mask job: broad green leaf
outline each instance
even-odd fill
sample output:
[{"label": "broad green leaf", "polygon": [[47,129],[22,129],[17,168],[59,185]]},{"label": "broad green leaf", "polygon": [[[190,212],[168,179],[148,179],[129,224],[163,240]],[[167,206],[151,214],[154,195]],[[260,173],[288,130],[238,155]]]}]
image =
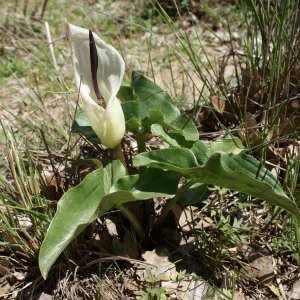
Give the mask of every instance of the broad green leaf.
[{"label": "broad green leaf", "polygon": [[171,148],[169,149],[164,149],[155,151],[147,152],[142,153],[133,158],[134,166],[145,166],[155,168],[172,170],[173,171],[182,173],[190,168],[197,168],[198,164],[197,160],[195,156],[190,149],[182,148]]},{"label": "broad green leaf", "polygon": [[120,179],[111,187],[110,192],[111,193],[125,190],[130,192],[136,197],[140,199],[147,199],[155,197],[172,197],[176,193],[178,185],[179,180],[182,176],[176,172],[174,172],[156,169],[148,169],[146,173],[139,175],[126,176]]},{"label": "broad green leaf", "polygon": [[202,165],[206,163],[206,162],[209,158],[211,156],[211,152],[210,149],[205,146],[204,143],[198,140],[193,145],[190,150],[195,156],[198,163],[198,165]]},{"label": "broad green leaf", "polygon": [[122,84],[118,92],[117,97],[121,102],[136,100],[138,99],[138,96],[134,93],[134,89],[127,83],[126,82],[122,82]]},{"label": "broad green leaf", "polygon": [[236,137],[231,137],[233,138],[225,138],[214,141],[210,144],[210,148],[213,154],[215,152],[219,152],[232,153],[237,154],[245,150],[245,149],[240,139]]},{"label": "broad green leaf", "polygon": [[187,140],[192,140],[194,141],[198,139],[198,132],[193,122],[185,115],[180,113],[170,96],[148,78],[137,72],[132,72],[132,81],[131,85],[134,89],[135,93],[140,98],[136,101],[131,101],[123,102],[122,105],[125,117],[127,129],[135,133],[146,133],[149,131],[152,124],[158,124],[171,129],[184,135]]},{"label": "broad green leaf", "polygon": [[201,183],[196,183],[193,185],[180,197],[179,202],[183,205],[191,205],[199,202],[201,199],[205,194],[207,190],[207,184]]},{"label": "broad green leaf", "polygon": [[139,200],[145,200],[156,197],[161,197],[172,198],[176,193],[178,185],[179,179],[182,177],[181,174],[173,172],[161,170],[156,170],[150,169],[145,173],[140,175],[126,176],[117,181],[110,189],[110,193],[104,196],[101,200],[99,207],[99,215],[103,214],[112,208],[127,202]]},{"label": "broad green leaf", "polygon": [[251,156],[249,156],[242,152],[238,154],[227,154],[223,152],[217,152],[211,155],[204,165],[199,166],[196,156],[191,150],[182,148],[173,148],[171,149],[165,149],[146,153],[142,153],[135,157],[133,161],[135,166],[145,166],[162,169],[166,169],[186,174],[192,181],[202,183],[223,187],[231,190],[235,190],[248,195],[254,196],[275,205],[279,206],[292,214],[300,221],[300,214],[298,209],[294,202],[285,195],[277,179],[255,159]]},{"label": "broad green leaf", "polygon": [[105,164],[105,168],[108,174],[108,178],[110,179],[110,186],[109,188],[120,179],[125,176],[126,176],[126,172],[125,168],[122,163],[118,160],[111,160],[106,166]]},{"label": "broad green leaf", "polygon": [[151,127],[151,131],[154,136],[158,136],[160,137],[172,147],[182,147],[190,149],[193,146],[194,142],[195,141],[187,141],[183,135],[175,132],[170,132],[164,129],[161,125],[157,124],[153,124]]},{"label": "broad green leaf", "polygon": [[199,166],[204,164],[209,158],[210,154],[210,150],[200,141],[196,141],[193,145],[191,149],[183,148],[175,148],[165,149],[143,153],[133,158],[136,166],[143,166],[158,167],[158,164],[163,170],[166,163],[167,165],[167,169],[178,172],[182,172],[182,169],[191,168],[195,168]]},{"label": "broad green leaf", "polygon": [[149,109],[153,110],[160,111],[165,115],[165,119],[167,123],[170,123],[180,115],[180,112],[174,104],[172,98],[157,85],[147,77],[138,72],[132,72],[132,79],[131,86],[134,88],[135,92],[139,97],[138,101],[140,105],[139,118],[141,120],[148,117],[148,113]]},{"label": "broad green leaf", "polygon": [[114,161],[103,168],[99,169],[86,176],[86,177],[79,185],[65,193],[58,203],[57,211],[48,229],[48,231],[40,249],[39,260],[40,271],[45,279],[51,267],[58,257],[72,240],[92,222],[99,216],[111,209],[117,206],[130,201],[141,200],[146,200],[153,197],[165,197],[170,198],[175,195],[181,174],[173,172],[156,169],[148,170],[148,172],[141,175],[127,176],[123,166],[119,161]]},{"label": "broad green leaf", "polygon": [[93,130],[89,123],[89,122],[84,111],[80,111],[77,115],[73,123],[71,132],[74,133],[79,133],[84,135],[87,139],[89,141],[94,144],[99,144],[101,143],[99,138]]},{"label": "broad green leaf", "polygon": [[180,147],[180,145],[177,141],[177,140],[173,138],[168,134],[165,131],[161,125],[157,124],[153,124],[151,127],[151,131],[154,136],[158,136],[162,138],[162,139],[172,147]]},{"label": "broad green leaf", "polygon": [[39,256],[39,266],[43,277],[46,278],[51,267],[58,257],[69,243],[85,228],[98,217],[98,207],[100,200],[108,191],[107,186],[109,186],[108,180],[109,180],[106,170],[101,168],[86,176],[82,183],[65,193],[58,203],[57,207],[57,211],[49,227],[45,238],[41,246]]}]

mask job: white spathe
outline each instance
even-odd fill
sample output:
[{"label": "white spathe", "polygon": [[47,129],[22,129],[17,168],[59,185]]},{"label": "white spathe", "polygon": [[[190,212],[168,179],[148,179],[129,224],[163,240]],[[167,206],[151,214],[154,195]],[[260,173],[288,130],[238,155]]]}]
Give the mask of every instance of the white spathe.
[{"label": "white spathe", "polygon": [[99,89],[103,97],[106,104],[106,109],[98,104],[98,100],[94,91],[91,72],[89,36],[89,30],[67,23],[64,34],[68,39],[70,44],[73,67],[76,83],[82,97],[85,112],[92,128],[100,139],[102,144],[113,149],[117,147],[124,135],[125,131],[125,120],[122,108],[119,101],[116,97],[123,79],[125,68],[125,62],[115,48],[107,44],[97,35],[93,33],[98,56],[98,65],[97,78]]}]

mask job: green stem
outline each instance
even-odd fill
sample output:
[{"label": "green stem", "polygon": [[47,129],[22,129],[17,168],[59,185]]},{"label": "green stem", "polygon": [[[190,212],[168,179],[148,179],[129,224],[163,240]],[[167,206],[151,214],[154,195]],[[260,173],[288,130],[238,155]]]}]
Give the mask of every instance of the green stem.
[{"label": "green stem", "polygon": [[160,216],[158,218],[154,224],[152,228],[152,236],[156,237],[160,228],[166,217],[174,205],[179,199],[195,182],[191,180],[187,182],[187,183],[180,187],[176,194],[173,198],[169,200],[165,207],[163,209]]},{"label": "green stem", "polygon": [[126,174],[128,175],[128,171],[127,167],[123,153],[122,149],[121,144],[117,144],[119,145],[114,149],[111,149],[111,153],[112,159],[116,160],[119,159],[121,163],[122,163],[126,170]]},{"label": "green stem", "polygon": [[131,211],[125,206],[123,205],[121,205],[117,207],[124,215],[130,222],[131,224],[135,230],[138,236],[141,240],[145,237],[145,232],[141,224]]},{"label": "green stem", "polygon": [[[113,159],[119,159],[121,163],[122,163],[126,170],[126,174],[129,175],[127,167],[123,153],[122,148],[120,143],[115,149],[111,149],[111,154]],[[140,216],[140,212],[139,209],[138,204],[135,200],[134,202],[129,202],[125,204],[128,209],[134,214],[136,215],[139,221],[139,224],[142,220],[142,216]]]}]

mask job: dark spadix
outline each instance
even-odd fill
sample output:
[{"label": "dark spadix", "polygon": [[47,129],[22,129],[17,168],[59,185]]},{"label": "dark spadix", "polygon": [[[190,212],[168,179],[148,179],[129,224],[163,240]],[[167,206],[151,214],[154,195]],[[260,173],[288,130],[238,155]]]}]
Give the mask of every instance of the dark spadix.
[{"label": "dark spadix", "polygon": [[99,101],[103,101],[104,100],[102,95],[99,89],[97,80],[98,60],[98,55],[93,34],[91,30],[89,30],[89,34],[90,50],[90,57],[91,71],[93,86],[96,96]]}]

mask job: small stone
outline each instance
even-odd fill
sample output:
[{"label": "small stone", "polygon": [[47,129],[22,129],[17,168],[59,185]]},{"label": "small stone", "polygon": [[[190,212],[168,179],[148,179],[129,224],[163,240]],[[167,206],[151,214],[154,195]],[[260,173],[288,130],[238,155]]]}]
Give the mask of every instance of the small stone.
[{"label": "small stone", "polygon": [[249,265],[244,267],[241,271],[243,273],[249,275],[249,276],[258,280],[260,285],[265,285],[269,286],[272,283],[275,276],[272,257],[269,251],[261,247],[257,246],[252,248],[247,246],[244,254],[245,258],[249,261]]},{"label": "small stone", "polygon": [[53,299],[51,295],[44,293],[42,293],[38,299],[39,300],[52,300]]},{"label": "small stone", "polygon": [[142,254],[142,256],[145,260],[147,264],[148,262],[152,267],[152,265],[156,267],[156,268],[151,267],[152,272],[153,276],[157,276],[160,274],[164,274],[164,276],[160,279],[163,280],[168,280],[168,279],[176,270],[175,264],[169,261],[169,257],[170,253],[167,247],[161,247],[151,251],[147,251]]},{"label": "small stone", "polygon": [[290,294],[290,298],[293,299],[300,299],[300,279],[297,279],[294,283],[291,289]]},{"label": "small stone", "polygon": [[203,295],[205,295],[211,288],[206,282],[199,280],[188,280],[190,281],[183,280],[185,281],[181,281],[178,287],[177,294],[176,294],[178,299],[183,299],[190,300],[197,299],[201,299]]}]

